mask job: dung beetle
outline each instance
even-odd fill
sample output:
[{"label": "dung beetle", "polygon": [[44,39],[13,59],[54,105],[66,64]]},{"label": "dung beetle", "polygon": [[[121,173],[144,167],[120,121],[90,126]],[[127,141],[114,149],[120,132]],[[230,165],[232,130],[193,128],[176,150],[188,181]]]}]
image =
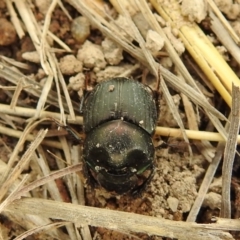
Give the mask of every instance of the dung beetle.
[{"label": "dung beetle", "polygon": [[83,128],[86,135],[83,147],[83,158],[89,172],[96,181],[104,188],[109,191],[119,194],[123,194],[129,192],[134,192],[143,187],[150,180],[153,173],[154,165],[154,156],[155,150],[152,140],[152,136],[155,130],[158,113],[153,91],[147,86],[137,81],[131,79],[118,77],[106,80],[98,84],[89,94],[85,99],[83,105]]}]

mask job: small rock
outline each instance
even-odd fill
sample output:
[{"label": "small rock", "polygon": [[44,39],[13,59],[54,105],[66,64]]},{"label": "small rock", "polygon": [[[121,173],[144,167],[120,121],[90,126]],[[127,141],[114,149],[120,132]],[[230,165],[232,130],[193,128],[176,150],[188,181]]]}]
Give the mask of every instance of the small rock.
[{"label": "small rock", "polygon": [[193,173],[196,179],[203,175],[204,174],[206,170],[205,169],[198,166],[199,165],[194,164],[193,167]]},{"label": "small rock", "polygon": [[96,73],[97,81],[98,82],[100,82],[104,80],[105,79],[107,79],[121,75],[122,73],[128,71],[128,69],[132,67],[132,65],[128,64],[121,64],[123,65],[113,66],[108,66],[103,70]]},{"label": "small rock", "polygon": [[240,24],[239,20],[235,21],[232,21],[231,24],[234,30],[239,37],[240,35]]},{"label": "small rock", "polygon": [[226,0],[215,0],[215,2],[220,11],[227,15],[228,18],[232,20],[237,18],[239,14],[240,10],[239,2],[238,1]]},{"label": "small rock", "polygon": [[38,8],[39,12],[40,12],[44,15],[46,14],[51,4],[52,0],[35,0],[35,3]]},{"label": "small rock", "polygon": [[162,57],[160,60],[161,65],[166,68],[168,69],[172,67],[173,65],[172,59],[169,57]]},{"label": "small rock", "polygon": [[229,12],[232,6],[233,1],[231,0],[216,0],[215,3],[219,9],[221,11],[226,14]]},{"label": "small rock", "polygon": [[212,209],[212,210],[216,209],[220,209],[221,207],[221,195],[213,192],[209,192],[206,196],[203,202],[203,206],[206,207],[208,207]]},{"label": "small rock", "polygon": [[179,173],[175,172],[176,176],[174,176],[180,179],[172,184],[171,191],[171,195],[175,197],[179,200],[179,204],[178,208],[182,210],[182,212],[186,212],[190,211],[192,205],[194,201],[197,194],[196,187],[196,180],[191,174],[191,173],[186,171],[186,172]]},{"label": "small rock", "polygon": [[164,44],[164,39],[156,32],[152,30],[150,30],[147,32],[146,41],[146,48],[150,50],[152,54],[155,54],[163,48]]},{"label": "small rock", "polygon": [[106,65],[106,61],[105,61],[103,52],[101,46],[94,44],[87,40],[78,51],[77,58],[78,60],[82,61],[83,65],[88,68],[93,68],[104,69]]},{"label": "small rock", "polygon": [[39,68],[36,75],[35,74],[36,80],[37,81],[39,81],[45,77],[46,77],[46,74],[42,68]]},{"label": "small rock", "polygon": [[123,50],[122,48],[110,39],[108,38],[104,38],[106,39],[102,42],[102,46],[105,58],[107,62],[111,65],[118,65],[123,58],[122,54]]},{"label": "small rock", "polygon": [[82,73],[78,73],[76,76],[70,77],[69,82],[68,88],[74,90],[74,91],[78,91],[84,87],[85,81],[85,75]]},{"label": "small rock", "polygon": [[73,37],[78,43],[82,43],[87,39],[90,34],[90,23],[88,19],[82,16],[75,18],[72,23],[71,28],[71,32]]},{"label": "small rock", "polygon": [[4,18],[0,18],[0,46],[6,46],[10,45],[16,41],[16,37],[17,37],[15,28],[14,27],[11,22],[8,21]]},{"label": "small rock", "polygon": [[227,17],[232,20],[238,19],[237,18],[239,15],[240,11],[240,7],[239,3],[234,3],[236,4],[233,4],[231,9],[230,10],[228,14],[227,12]]},{"label": "small rock", "polygon": [[178,207],[179,201],[178,199],[173,197],[169,197],[167,200],[169,207],[173,212],[176,212]]},{"label": "small rock", "polygon": [[121,15],[120,14],[116,20],[115,19],[115,23],[117,26],[121,26],[121,29],[119,29],[119,34],[124,38],[128,39],[130,43],[134,38],[132,37],[133,35],[132,29],[129,26],[129,22],[127,18]]},{"label": "small rock", "polygon": [[77,59],[76,59],[74,55],[67,55],[60,59],[60,61],[59,66],[61,70],[62,73],[66,75],[74,75],[72,74],[78,73],[82,71],[82,62]]},{"label": "small rock", "polygon": [[22,58],[28,61],[35,63],[40,63],[40,57],[37,51],[32,51],[34,52],[25,52],[22,54]]},{"label": "small rock", "polygon": [[190,21],[193,22],[195,21],[199,23],[206,17],[207,13],[207,4],[205,1],[193,0],[183,0],[182,2],[181,11],[184,16],[187,16]]}]

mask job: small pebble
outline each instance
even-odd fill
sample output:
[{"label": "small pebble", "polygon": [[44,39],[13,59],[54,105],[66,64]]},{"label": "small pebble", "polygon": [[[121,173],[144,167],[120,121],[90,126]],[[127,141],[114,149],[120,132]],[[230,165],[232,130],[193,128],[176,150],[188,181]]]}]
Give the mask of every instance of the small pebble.
[{"label": "small pebble", "polygon": [[35,3],[39,11],[44,15],[46,14],[50,6],[52,1],[50,0],[35,0]]},{"label": "small pebble", "polygon": [[77,55],[77,59],[81,61],[82,61],[84,67],[89,68],[94,68],[96,73],[98,71],[95,69],[101,70],[99,69],[104,69],[106,66],[106,61],[105,61],[103,52],[101,46],[94,44],[91,42],[87,40],[85,42],[79,50]]},{"label": "small pebble", "polygon": [[169,197],[167,200],[169,207],[173,212],[176,212],[178,207],[179,201],[178,199],[173,197]]},{"label": "small pebble", "polygon": [[16,41],[16,37],[17,37],[15,28],[14,27],[11,22],[8,21],[4,18],[0,18],[0,46],[6,46],[10,45]]},{"label": "small pebble", "polygon": [[146,41],[146,48],[150,50],[153,54],[155,54],[163,48],[164,44],[164,40],[157,32],[150,30],[147,32]]},{"label": "small pebble", "polygon": [[97,82],[100,82],[104,80],[105,79],[112,78],[118,76],[127,71],[133,66],[129,64],[120,64],[122,65],[114,66],[108,66],[103,70],[96,73]]},{"label": "small pebble", "polygon": [[213,192],[208,192],[210,193],[207,193],[203,202],[203,205],[204,207],[208,207],[212,209],[212,210],[216,209],[220,209],[221,207],[221,195]]},{"label": "small pebble", "polygon": [[78,43],[82,43],[87,39],[90,34],[90,24],[87,18],[81,16],[74,19],[71,26],[71,32],[73,37]]},{"label": "small pebble", "polygon": [[40,57],[37,51],[32,51],[34,52],[25,52],[22,54],[22,58],[28,61],[35,63],[40,63]]},{"label": "small pebble", "polygon": [[104,38],[106,39],[102,42],[102,46],[105,58],[107,62],[111,65],[118,65],[121,61],[123,58],[122,54],[123,50],[120,46],[115,43],[115,42],[108,38]]},{"label": "small pebble", "polygon": [[82,88],[84,87],[85,79],[85,75],[83,73],[79,73],[75,76],[70,77],[69,82],[68,88],[74,90],[74,91],[78,91]]},{"label": "small pebble", "polygon": [[62,73],[66,75],[72,75],[76,73],[78,73],[82,71],[82,62],[77,59],[76,59],[74,55],[66,55],[60,59],[59,67],[60,67]]},{"label": "small pebble", "polygon": [[187,16],[190,21],[193,22],[195,21],[199,23],[206,17],[207,13],[207,4],[205,1],[193,0],[183,0],[182,3],[181,7],[181,11],[184,16]]}]

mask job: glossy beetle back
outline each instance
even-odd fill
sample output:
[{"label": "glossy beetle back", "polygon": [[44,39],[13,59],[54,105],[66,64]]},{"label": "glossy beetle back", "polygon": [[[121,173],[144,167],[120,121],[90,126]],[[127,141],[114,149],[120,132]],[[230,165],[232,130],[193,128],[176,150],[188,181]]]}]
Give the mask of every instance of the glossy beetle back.
[{"label": "glossy beetle back", "polygon": [[151,135],[154,131],[156,124],[157,119],[157,115],[156,104],[154,100],[150,89],[146,86],[136,81],[130,79],[124,78],[112,78],[114,79],[107,80],[97,85],[89,95],[85,101],[84,106],[83,112],[84,124],[84,129],[87,134],[91,129],[92,129],[105,122],[118,119],[121,119],[125,121],[130,122],[141,127]]},{"label": "glossy beetle back", "polygon": [[125,78],[114,78],[100,83],[92,91],[86,98],[83,106],[84,130],[86,134],[83,149],[83,158],[87,166],[88,171],[93,178],[103,187],[109,191],[121,194],[129,192],[135,192],[147,184],[153,173],[154,161],[154,153],[155,151],[152,140],[152,136],[156,127],[157,115],[156,103],[150,88],[136,81]]}]

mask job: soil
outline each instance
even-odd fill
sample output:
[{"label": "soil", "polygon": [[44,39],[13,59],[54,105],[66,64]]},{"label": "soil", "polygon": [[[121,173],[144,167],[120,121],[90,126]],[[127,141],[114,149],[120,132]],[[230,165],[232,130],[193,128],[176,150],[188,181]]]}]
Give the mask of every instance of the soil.
[{"label": "soil", "polygon": [[[167,147],[157,147],[155,155],[155,167],[153,179],[139,195],[135,196],[130,194],[122,195],[113,195],[100,187],[86,184],[85,189],[85,197],[86,205],[130,212],[178,221],[185,221],[197,195],[201,183],[209,163],[199,152],[195,145],[191,145],[193,152],[193,157],[189,154],[188,149],[189,145],[180,140],[177,144],[172,144],[173,139],[163,138],[167,143]],[[73,27],[72,22],[58,6],[53,12],[49,30],[70,47],[73,53],[66,53],[61,52],[56,53],[60,68],[64,76],[72,100],[80,103],[79,99],[83,96],[86,89],[91,90],[98,82],[120,74],[134,67],[138,62],[104,36],[85,19],[83,32],[78,33],[78,23]],[[42,85],[44,83],[46,75],[41,67],[39,57],[31,53],[35,48],[28,33],[21,39],[17,36],[16,30],[11,22],[5,1],[0,0],[0,55],[10,58],[28,65],[29,69],[21,70],[24,74],[30,76]],[[210,223],[212,216],[219,216],[221,200],[221,167],[219,167],[209,192],[197,217],[197,223]],[[118,232],[100,228],[91,227],[91,233],[94,239],[167,239],[159,237],[139,234],[133,236],[129,233]],[[12,218],[0,214],[0,224],[2,239],[12,239],[26,230]],[[236,160],[234,168],[232,189],[233,218],[240,218],[240,195],[239,160]],[[0,160],[7,163],[18,139],[2,134],[1,133],[0,144]],[[161,95],[159,121],[160,126],[178,127]],[[132,78],[140,81],[144,78],[152,87],[157,82],[144,66],[131,73]],[[17,106],[23,106],[35,109],[38,99],[30,94],[24,92],[20,94]],[[42,6],[41,1],[32,2],[35,16],[40,24],[44,20],[44,15],[47,8]],[[176,101],[176,105],[185,124],[187,125],[186,119],[181,98],[177,93],[171,90]],[[12,97],[12,92],[0,88],[0,102],[4,104],[10,104]],[[20,130],[24,129],[27,123],[19,119],[9,118],[14,122],[13,126]],[[70,201],[68,190],[65,184],[59,180],[58,185],[59,189],[63,189],[62,195],[66,196],[65,201]],[[73,7],[62,1],[72,18],[80,16]],[[46,235],[38,234],[25,239],[47,239]],[[9,82],[1,77],[0,86],[10,86]],[[207,121],[205,116],[200,115],[202,128],[206,125]],[[11,122],[4,121],[4,117],[0,116],[2,125],[11,126]],[[154,136],[154,145],[159,145],[159,136]],[[57,164],[49,160],[50,167],[53,171]],[[217,94],[211,98],[212,103],[218,102]],[[31,167],[25,170],[29,175],[33,171]],[[51,111],[59,112],[57,108],[50,106]],[[56,125],[48,124],[49,129],[55,129]],[[234,234],[235,239],[240,239],[240,235]],[[54,42],[51,47],[59,47]],[[32,175],[32,181],[37,176]],[[156,49],[158,45],[150,48]]]}]

